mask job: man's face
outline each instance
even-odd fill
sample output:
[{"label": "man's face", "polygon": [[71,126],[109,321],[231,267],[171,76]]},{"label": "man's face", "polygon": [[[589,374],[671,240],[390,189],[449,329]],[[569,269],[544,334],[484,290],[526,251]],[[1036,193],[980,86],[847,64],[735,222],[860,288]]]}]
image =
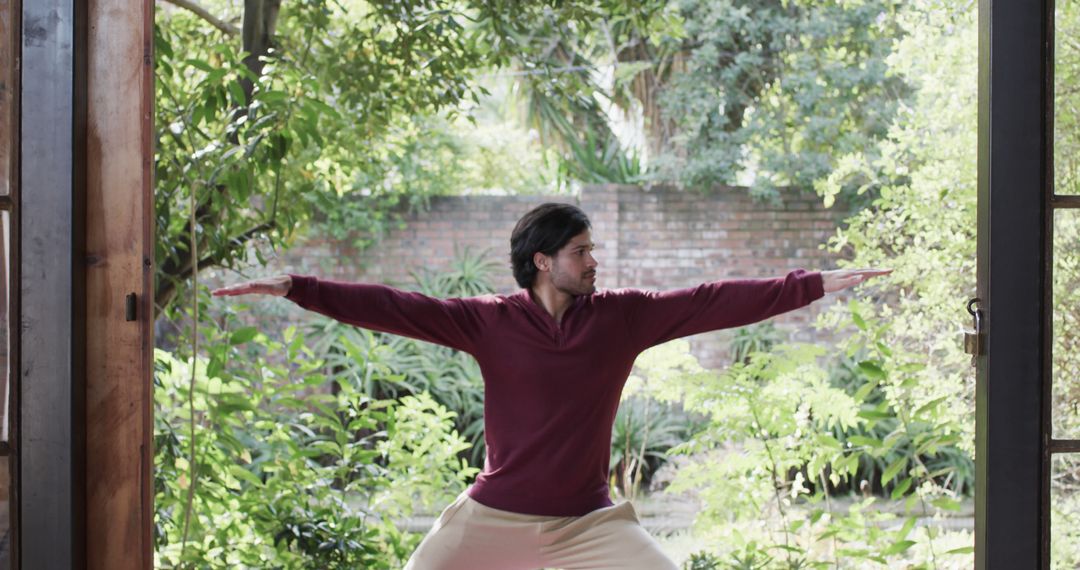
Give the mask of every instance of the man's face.
[{"label": "man's face", "polygon": [[595,292],[596,270],[598,263],[592,254],[594,247],[589,230],[585,230],[573,238],[551,258],[551,277],[553,285],[559,290],[570,295],[587,295]]}]

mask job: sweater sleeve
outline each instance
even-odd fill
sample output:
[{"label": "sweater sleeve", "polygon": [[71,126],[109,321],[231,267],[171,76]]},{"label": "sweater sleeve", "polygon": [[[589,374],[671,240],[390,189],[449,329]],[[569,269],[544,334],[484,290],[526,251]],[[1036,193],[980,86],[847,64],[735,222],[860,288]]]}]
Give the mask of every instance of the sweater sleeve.
[{"label": "sweater sleeve", "polygon": [[362,283],[349,283],[291,274],[292,286],[286,298],[304,308],[330,317],[341,322],[376,331],[390,333],[439,344],[470,353],[474,351],[483,327],[479,300],[466,298],[440,299],[383,285]]},{"label": "sweater sleeve", "polygon": [[822,277],[819,272],[808,272],[799,268],[780,278],[730,280],[706,283],[695,287],[662,292],[634,290],[626,290],[622,296],[622,306],[633,339],[642,350],[678,338],[714,330],[742,326],[760,321],[779,314],[805,306],[824,295]]}]

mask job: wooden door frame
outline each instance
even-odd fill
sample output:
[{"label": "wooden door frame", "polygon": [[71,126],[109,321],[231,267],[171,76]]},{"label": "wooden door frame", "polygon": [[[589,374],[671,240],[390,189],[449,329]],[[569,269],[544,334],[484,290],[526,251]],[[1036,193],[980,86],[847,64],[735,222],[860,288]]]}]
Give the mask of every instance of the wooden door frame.
[{"label": "wooden door frame", "polygon": [[153,402],[152,395],[153,353],[154,204],[153,199],[153,0],[88,0],[87,112],[85,228],[86,364],[86,556],[88,569],[115,570],[151,569],[153,562],[152,536],[153,522]]},{"label": "wooden door frame", "polygon": [[153,564],[152,410],[153,302],[153,0],[37,0],[21,3],[19,28],[21,105],[19,140],[20,267],[16,301],[22,314],[17,336],[21,349],[18,371],[17,504],[13,504],[17,541],[13,568],[150,569]]}]

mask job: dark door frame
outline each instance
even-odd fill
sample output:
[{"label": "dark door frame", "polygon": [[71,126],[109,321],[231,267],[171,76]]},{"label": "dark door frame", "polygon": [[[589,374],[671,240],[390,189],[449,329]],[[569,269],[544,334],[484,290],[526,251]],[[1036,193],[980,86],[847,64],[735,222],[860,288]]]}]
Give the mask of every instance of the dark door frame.
[{"label": "dark door frame", "polygon": [[976,392],[976,507],[975,560],[977,569],[1050,568],[1050,467],[1053,454],[1080,452],[1080,440],[1052,440],[1051,426],[1053,317],[1052,281],[1054,212],[1058,209],[1080,207],[1080,197],[1054,195],[1053,170],[1054,53],[1054,0],[981,0],[979,8],[978,276],[978,295],[983,301],[987,335],[985,353],[978,358]]}]

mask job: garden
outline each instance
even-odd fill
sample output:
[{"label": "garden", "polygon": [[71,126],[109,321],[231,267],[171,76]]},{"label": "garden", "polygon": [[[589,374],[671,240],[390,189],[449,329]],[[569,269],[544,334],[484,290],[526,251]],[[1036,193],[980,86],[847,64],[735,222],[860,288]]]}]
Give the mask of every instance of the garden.
[{"label": "garden", "polygon": [[[705,366],[685,339],[643,352],[624,391],[612,438],[612,498],[660,506],[687,500],[694,508],[687,527],[656,537],[684,570],[843,568],[972,568],[975,374],[960,338],[975,285],[977,82],[977,4],[969,0],[589,0],[556,2],[408,0],[163,0],[155,21],[156,330],[154,443],[155,565],[161,568],[401,568],[424,534],[409,522],[434,515],[469,485],[484,463],[482,377],[474,359],[451,349],[317,318],[296,319],[285,301],[223,302],[210,296],[211,286],[273,272],[286,252],[310,239],[334,240],[361,254],[447,196],[576,196],[593,185],[663,186],[694,195],[737,191],[779,209],[801,191],[845,215],[820,245],[843,267],[891,267],[894,271],[819,314],[811,326],[832,342],[797,342],[788,328],[765,322],[733,331],[722,366]],[[1080,222],[1065,209],[1055,221],[1053,433],[1074,438],[1080,432]],[[1062,0],[1056,8],[1055,182],[1059,193],[1080,194],[1080,5]],[[445,268],[416,271],[403,286],[438,298],[496,293],[506,253],[462,248]],[[1052,567],[1080,567],[1080,460],[1057,457],[1052,476]]]}]

